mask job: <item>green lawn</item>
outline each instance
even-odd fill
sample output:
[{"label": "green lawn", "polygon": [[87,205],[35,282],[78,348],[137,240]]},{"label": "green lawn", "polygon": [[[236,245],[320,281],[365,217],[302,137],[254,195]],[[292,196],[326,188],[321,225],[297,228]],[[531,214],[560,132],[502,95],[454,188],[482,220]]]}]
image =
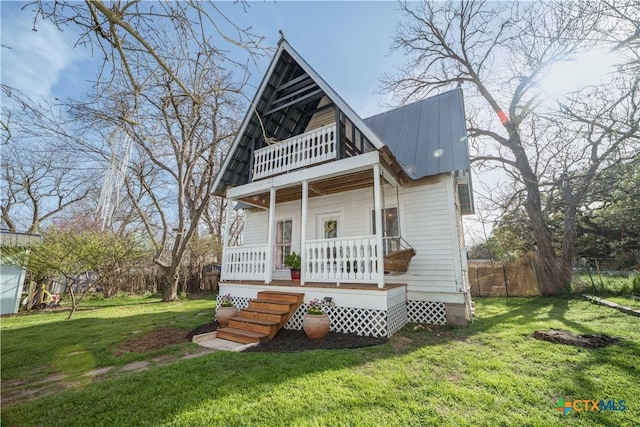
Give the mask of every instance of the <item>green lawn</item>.
[{"label": "green lawn", "polygon": [[[466,330],[441,327],[414,328],[409,324],[386,344],[365,349],[320,351],[288,354],[266,353],[215,353],[134,373],[115,373],[103,378],[60,388],[55,393],[11,406],[2,405],[2,425],[84,426],[89,425],[226,425],[386,425],[391,426],[432,425],[515,426],[588,425],[633,426],[640,421],[640,319],[576,298],[539,298],[531,299],[481,299],[476,302],[477,320]],[[211,300],[164,304],[150,298],[133,301],[146,304],[112,305],[105,303],[100,309],[81,311],[75,319],[66,322],[63,314],[41,314],[2,319],[2,393],[6,385],[59,372],[85,372],[97,367],[122,365],[133,360],[158,356],[126,354],[116,358],[113,350],[134,331],[170,326],[189,328],[210,320],[215,302]],[[580,333],[605,333],[623,338],[619,346],[590,350],[538,341],[529,336],[535,329],[565,328]],[[566,416],[553,409],[558,399],[625,400],[627,411],[570,413]],[[195,351],[193,344],[183,344],[163,353]],[[75,349],[85,349],[72,364]]]}]

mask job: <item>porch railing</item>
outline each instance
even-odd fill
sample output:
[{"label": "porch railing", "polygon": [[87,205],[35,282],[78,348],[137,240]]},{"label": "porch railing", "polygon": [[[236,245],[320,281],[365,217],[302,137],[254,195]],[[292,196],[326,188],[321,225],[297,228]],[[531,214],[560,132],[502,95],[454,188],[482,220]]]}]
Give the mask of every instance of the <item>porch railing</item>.
[{"label": "porch railing", "polygon": [[305,243],[306,264],[305,281],[314,282],[344,282],[377,283],[379,273],[378,269],[376,236],[351,237],[331,239],[312,240]]},{"label": "porch railing", "polygon": [[281,173],[334,159],[337,157],[336,128],[334,123],[288,139],[254,151],[253,179],[256,180]]},{"label": "porch railing", "polygon": [[224,248],[221,272],[221,280],[265,280],[267,275],[267,255],[268,245],[257,245],[252,246],[228,247]]}]

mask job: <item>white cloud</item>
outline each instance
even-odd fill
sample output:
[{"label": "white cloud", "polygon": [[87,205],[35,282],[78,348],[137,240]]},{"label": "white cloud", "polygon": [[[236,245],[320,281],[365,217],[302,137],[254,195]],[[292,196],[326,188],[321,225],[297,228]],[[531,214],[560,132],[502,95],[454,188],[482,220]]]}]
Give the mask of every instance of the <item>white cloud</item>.
[{"label": "white cloud", "polygon": [[24,13],[6,13],[2,12],[2,82],[17,89],[31,97],[53,97],[52,88],[61,81],[63,74],[73,67],[74,62],[80,59],[78,53],[73,50],[72,43],[68,39],[69,35],[56,29],[51,23],[39,21],[36,32],[31,29],[31,17]]}]

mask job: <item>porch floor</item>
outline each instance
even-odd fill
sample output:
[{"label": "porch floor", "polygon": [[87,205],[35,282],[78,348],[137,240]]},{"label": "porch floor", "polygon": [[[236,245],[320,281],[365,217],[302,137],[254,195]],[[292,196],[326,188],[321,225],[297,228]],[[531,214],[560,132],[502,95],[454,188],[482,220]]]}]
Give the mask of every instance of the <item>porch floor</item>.
[{"label": "porch floor", "polygon": [[396,288],[406,286],[406,283],[385,283],[384,287],[380,288],[375,284],[345,283],[341,283],[338,287],[336,283],[320,282],[307,282],[303,285],[301,285],[299,280],[272,280],[270,284],[265,284],[264,281],[257,281],[245,280],[241,281],[233,280],[227,280],[219,282],[222,284],[247,285],[278,286],[285,286],[307,288],[335,288],[346,289],[369,290],[385,291]]}]

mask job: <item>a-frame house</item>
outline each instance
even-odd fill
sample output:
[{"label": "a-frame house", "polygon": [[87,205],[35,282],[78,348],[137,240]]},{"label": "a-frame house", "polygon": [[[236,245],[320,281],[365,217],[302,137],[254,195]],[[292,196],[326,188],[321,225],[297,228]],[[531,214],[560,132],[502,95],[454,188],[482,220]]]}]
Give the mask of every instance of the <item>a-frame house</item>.
[{"label": "a-frame house", "polygon": [[[241,246],[230,247],[225,237],[221,270],[220,294],[230,294],[241,309],[267,293],[292,292],[300,295],[300,308],[282,321],[285,328],[300,329],[306,303],[314,298],[330,300],[334,305],[326,308],[334,331],[389,337],[409,321],[461,325],[469,321],[471,306],[461,216],[473,211],[462,89],[456,89],[364,120],[323,80],[283,38],[258,89],[215,182],[216,193],[228,199],[227,221],[234,207],[247,210]],[[293,281],[283,260],[291,251],[301,254],[301,278]],[[257,337],[234,332],[218,335],[248,343]]]}]

